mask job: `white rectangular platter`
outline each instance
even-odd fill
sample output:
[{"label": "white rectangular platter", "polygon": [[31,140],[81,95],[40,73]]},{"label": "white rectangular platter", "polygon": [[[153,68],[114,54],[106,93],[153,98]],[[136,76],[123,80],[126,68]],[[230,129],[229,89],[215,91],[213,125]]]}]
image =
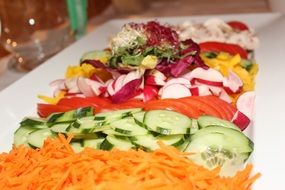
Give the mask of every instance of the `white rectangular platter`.
[{"label": "white rectangular platter", "polygon": [[53,79],[63,78],[67,65],[75,65],[79,63],[79,59],[83,53],[92,50],[105,48],[108,44],[108,38],[118,32],[124,23],[146,21],[155,19],[163,23],[167,23],[174,24],[189,20],[201,22],[211,17],[218,17],[227,20],[239,20],[243,21],[256,30],[261,42],[261,46],[256,52],[256,59],[260,67],[256,83],[256,92],[257,96],[255,117],[253,126],[249,129],[248,133],[255,143],[255,148],[252,160],[256,171],[262,172],[262,176],[254,186],[254,190],[280,190],[285,189],[283,180],[285,167],[285,126],[283,126],[285,122],[285,84],[285,19],[281,14],[269,14],[220,15],[210,16],[188,17],[154,18],[144,19],[129,19],[113,20],[99,27],[82,39],[73,44],[4,90],[0,92],[0,120],[1,124],[0,141],[0,152],[11,150],[13,139],[13,134],[23,116],[36,116],[37,94],[51,95],[52,92],[48,85]]}]

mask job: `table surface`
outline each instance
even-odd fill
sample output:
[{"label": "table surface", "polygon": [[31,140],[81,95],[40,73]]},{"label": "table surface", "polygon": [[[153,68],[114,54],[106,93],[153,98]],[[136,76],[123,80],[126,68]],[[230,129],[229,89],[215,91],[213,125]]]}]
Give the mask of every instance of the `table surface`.
[{"label": "table surface", "polygon": [[[244,13],[251,13],[270,12],[270,8],[267,0],[243,0],[245,1],[235,0],[228,1],[222,0],[202,0],[198,1],[186,0],[178,0],[174,1],[166,0],[159,0],[155,1],[150,1],[147,8],[139,12],[135,13],[130,13],[126,14],[118,13],[113,5],[109,6],[102,14],[90,20],[87,27],[87,32],[92,30],[101,24],[109,20],[117,18],[127,18],[152,17],[175,16],[203,15],[221,14]],[[7,87],[11,84],[25,75],[27,73],[17,71],[10,66],[8,70],[0,75],[0,91]],[[0,58],[0,65],[2,60]]]}]

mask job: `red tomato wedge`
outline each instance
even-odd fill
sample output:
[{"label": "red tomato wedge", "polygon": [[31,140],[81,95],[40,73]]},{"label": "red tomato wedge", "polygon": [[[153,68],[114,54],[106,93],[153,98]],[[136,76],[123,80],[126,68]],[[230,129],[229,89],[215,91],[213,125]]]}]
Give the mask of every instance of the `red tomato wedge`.
[{"label": "red tomato wedge", "polygon": [[248,54],[247,54],[246,50],[245,50],[241,47],[239,45],[227,43],[217,42],[202,42],[204,43],[200,43],[199,45],[201,49],[201,52],[226,52],[232,55],[234,55],[239,54],[242,58],[246,59],[248,58]]},{"label": "red tomato wedge", "polygon": [[244,23],[240,21],[230,21],[226,23],[229,25],[234,29],[241,30],[239,31],[249,30],[249,27]]}]

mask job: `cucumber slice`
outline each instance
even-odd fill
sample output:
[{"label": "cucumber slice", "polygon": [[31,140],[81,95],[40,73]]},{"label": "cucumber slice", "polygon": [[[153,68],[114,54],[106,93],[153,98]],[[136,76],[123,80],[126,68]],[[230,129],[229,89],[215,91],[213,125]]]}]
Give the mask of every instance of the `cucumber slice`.
[{"label": "cucumber slice", "polygon": [[46,124],[46,119],[33,117],[25,117],[20,123],[21,126],[30,126],[38,128],[45,128],[48,127],[44,124]]},{"label": "cucumber slice", "polygon": [[134,108],[132,109],[126,109],[120,110],[109,112],[102,113],[96,114],[94,119],[97,120],[105,120],[107,122],[111,122],[117,120],[122,119],[126,117],[130,116],[135,113],[142,111],[142,109],[140,108]]},{"label": "cucumber slice", "polygon": [[67,133],[67,128],[71,125],[68,123],[56,123],[58,124],[54,124],[51,128],[50,126],[50,130],[56,133]]},{"label": "cucumber slice", "polygon": [[218,126],[230,128],[240,131],[241,131],[239,127],[236,126],[236,125],[229,121],[218,118],[211,116],[200,116],[198,119],[198,123],[201,128],[204,128],[210,126]]},{"label": "cucumber slice", "polygon": [[185,135],[178,135],[160,136],[155,137],[151,134],[146,134],[148,135],[138,136],[137,136],[130,138],[133,144],[134,144],[140,148],[141,148],[148,151],[153,151],[160,148],[158,144],[158,141],[160,141],[167,145],[172,146],[178,147],[183,145],[185,143],[186,139],[184,136]]},{"label": "cucumber slice", "polygon": [[196,119],[192,119],[192,122],[190,134],[192,135],[198,131],[199,129],[198,120]]},{"label": "cucumber slice", "polygon": [[98,138],[96,139],[87,139],[83,140],[83,146],[86,147],[97,149],[100,149],[100,147],[102,143],[105,139],[106,138]]},{"label": "cucumber slice", "polygon": [[134,146],[130,141],[128,138],[119,138],[109,135],[108,135],[102,143],[101,142],[100,149],[105,150],[110,150],[114,148],[116,148],[120,150],[128,150],[132,148],[134,148]]},{"label": "cucumber slice", "polygon": [[145,112],[141,111],[143,112],[139,112],[132,114],[132,115],[135,121],[135,123],[142,127],[146,128],[144,124],[144,122]]},{"label": "cucumber slice", "polygon": [[48,124],[58,123],[67,122],[72,122],[76,120],[78,118],[86,117],[88,116],[92,116],[93,114],[93,108],[91,107],[83,107],[78,109],[66,112],[56,113],[51,114],[48,118],[47,121]]},{"label": "cucumber slice", "polygon": [[111,128],[116,132],[121,133],[119,134],[124,134],[128,136],[144,135],[148,133],[148,130],[145,129],[136,124],[135,119],[131,117],[128,117],[126,118],[111,122],[110,125]]},{"label": "cucumber slice", "polygon": [[37,130],[29,134],[29,136],[27,138],[28,143],[32,146],[34,147],[41,148],[43,145],[45,140],[50,137],[54,137],[55,136],[53,132],[48,128],[47,129],[43,129]]},{"label": "cucumber slice", "polygon": [[250,139],[246,137],[243,133],[238,131],[234,129],[217,126],[211,126],[199,130],[191,137],[191,141],[189,145],[185,151],[193,153],[188,157],[196,163],[201,165],[210,169],[220,166],[222,166],[226,163],[230,163],[233,165],[238,165],[243,163],[246,161],[253,150],[253,144]]},{"label": "cucumber slice", "polygon": [[165,135],[186,134],[190,134],[191,123],[191,119],[184,115],[176,112],[165,110],[151,110],[153,111],[148,111],[145,116],[144,122],[148,129],[155,132]]},{"label": "cucumber slice", "polygon": [[132,135],[125,134],[117,132],[110,128],[108,129],[107,129],[103,131],[102,132],[107,135],[115,136],[128,137],[132,137]]},{"label": "cucumber slice", "polygon": [[20,127],[15,131],[14,136],[14,145],[17,147],[21,145],[23,145],[27,147],[30,147],[28,143],[27,139],[30,133],[31,133],[37,130],[36,128],[29,126],[22,126]]}]

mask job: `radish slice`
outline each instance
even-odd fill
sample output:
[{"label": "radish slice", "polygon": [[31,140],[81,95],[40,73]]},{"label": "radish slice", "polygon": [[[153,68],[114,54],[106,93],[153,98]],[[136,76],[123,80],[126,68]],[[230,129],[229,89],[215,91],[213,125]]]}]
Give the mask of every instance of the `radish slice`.
[{"label": "radish slice", "polygon": [[78,83],[78,78],[76,77],[77,78],[66,79],[65,82],[65,88],[66,88],[68,93],[79,93],[81,92],[79,88],[78,89],[77,81]]},{"label": "radish slice", "polygon": [[225,102],[232,103],[232,99],[231,98],[227,93],[225,90],[221,90],[221,92],[219,96],[219,98],[225,101]]},{"label": "radish slice", "polygon": [[189,80],[188,80],[184,78],[173,78],[169,80],[165,83],[165,85],[159,90],[159,94],[161,97],[163,90],[164,92],[164,89],[173,84],[180,84],[186,86],[184,87],[190,88],[191,85]]},{"label": "radish slice", "polygon": [[49,84],[52,88],[53,87],[60,89],[65,89],[65,83],[66,79],[58,79],[53,81]]},{"label": "radish slice", "polygon": [[241,130],[245,130],[249,125],[250,123],[250,119],[244,114],[238,110],[234,115],[231,121],[232,122],[238,126]]},{"label": "radish slice", "polygon": [[193,84],[193,85],[204,86],[208,88],[212,94],[216,96],[220,96],[222,89],[222,87],[220,87],[209,85],[202,83],[201,83],[197,81],[196,80]]},{"label": "radish slice", "polygon": [[161,99],[172,98],[179,98],[191,96],[191,92],[190,91],[186,86],[182,84],[179,84],[175,83],[177,84],[173,84],[166,86],[168,87],[163,88],[161,94]]},{"label": "radish slice", "polygon": [[100,82],[88,79],[85,79],[87,83],[91,88],[96,96],[97,96],[101,95],[102,91],[101,91],[102,89],[100,88],[104,87]]},{"label": "radish slice", "polygon": [[114,79],[108,79],[110,80],[106,81],[105,85],[107,86],[107,91],[110,96],[113,96],[111,95],[115,94],[115,89],[114,91],[113,85]]},{"label": "radish slice", "polygon": [[153,76],[154,75],[150,75],[146,76],[146,84],[151,85],[161,86],[165,85],[165,81],[162,80]]},{"label": "radish slice", "polygon": [[123,87],[124,83],[124,79],[125,79],[127,75],[121,75],[113,82],[113,86],[115,93],[117,92]]},{"label": "radish slice", "polygon": [[[90,97],[95,96],[95,95],[92,89],[88,83],[86,79],[87,78],[80,78],[82,77],[78,78],[77,83],[78,87],[80,90],[86,97]],[[90,80],[89,78],[88,80]]]},{"label": "radish slice", "polygon": [[92,73],[92,77],[91,75],[90,79],[98,82],[103,83],[102,79],[100,78],[94,73],[93,75]]},{"label": "radish slice", "polygon": [[181,84],[187,86],[189,86],[190,88],[191,84],[190,81],[184,78],[179,78],[181,77],[177,78],[173,78],[167,81],[165,85],[163,86],[166,87],[169,85],[174,84]]},{"label": "radish slice", "polygon": [[211,91],[210,90],[207,86],[203,85],[197,85],[199,86],[194,86],[190,87],[190,91],[193,96],[203,96],[212,95]]},{"label": "radish slice", "polygon": [[167,78],[163,73],[157,70],[152,70],[146,77],[146,84],[153,85],[161,86],[165,85],[165,81]]},{"label": "radish slice", "polygon": [[229,70],[229,75],[223,79],[223,85],[225,90],[230,94],[232,94],[240,92],[242,88],[243,84],[242,80],[240,79],[238,75],[233,72],[234,71]]},{"label": "radish slice", "polygon": [[184,74],[180,77],[183,78],[184,78],[190,81],[191,81],[192,77],[191,79],[191,72],[188,72]]},{"label": "radish slice", "polygon": [[256,97],[254,92],[253,91],[249,91],[244,93],[238,98],[236,105],[237,105],[237,109],[244,114],[250,119],[254,118],[253,117],[254,110],[255,98]]},{"label": "radish slice", "polygon": [[216,70],[211,68],[207,69],[208,70],[198,67],[191,72],[190,76],[190,80],[196,80],[200,83],[212,86],[216,86],[219,87],[223,86],[223,76],[220,72]]},{"label": "radish slice", "polygon": [[142,75],[139,70],[134,70],[136,71],[129,72],[125,77],[123,81],[123,85],[124,85],[131,81],[136,79],[140,79],[142,76]]},{"label": "radish slice", "polygon": [[158,88],[154,86],[146,85],[145,86],[143,90],[144,99],[143,97],[143,99],[145,102],[156,98],[158,94]]}]

